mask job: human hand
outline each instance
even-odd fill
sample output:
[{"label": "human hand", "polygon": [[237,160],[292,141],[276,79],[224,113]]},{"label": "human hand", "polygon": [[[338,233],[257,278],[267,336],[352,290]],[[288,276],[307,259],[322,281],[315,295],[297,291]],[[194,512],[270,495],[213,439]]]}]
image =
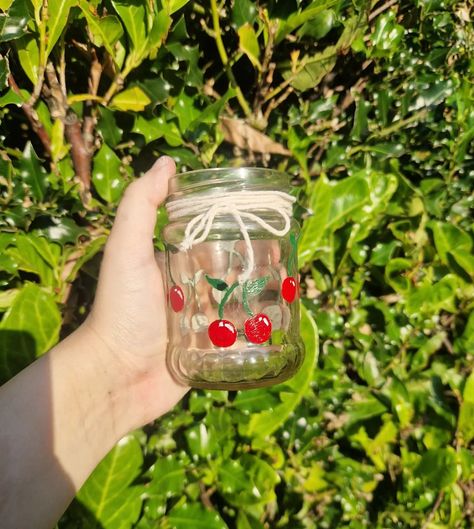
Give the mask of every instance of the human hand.
[{"label": "human hand", "polygon": [[166,301],[161,273],[157,263],[152,242],[157,208],[167,195],[169,178],[175,174],[176,168],[172,159],[166,156],[160,158],[146,174],[129,185],[119,206],[114,224],[106,246],[100,272],[97,291],[92,311],[80,331],[88,334],[93,346],[101,356],[101,362],[108,374],[112,390],[119,404],[119,429],[125,432],[149,422],[167,411],[184,395],[188,388],[178,385],[169,374],[166,365],[167,326],[166,319]]}]

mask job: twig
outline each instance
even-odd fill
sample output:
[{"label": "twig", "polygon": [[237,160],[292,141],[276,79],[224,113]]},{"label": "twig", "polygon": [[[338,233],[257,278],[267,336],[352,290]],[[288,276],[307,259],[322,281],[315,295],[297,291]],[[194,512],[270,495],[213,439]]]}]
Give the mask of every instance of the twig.
[{"label": "twig", "polygon": [[272,99],[269,103],[265,111],[264,116],[265,121],[268,122],[269,117],[272,111],[276,109],[283,101],[285,101],[294,90],[293,87],[289,86],[283,94],[277,99]]},{"label": "twig", "polygon": [[211,4],[213,27],[215,34],[215,40],[219,55],[223,64],[230,82],[236,93],[236,96],[242,109],[247,117],[251,115],[251,110],[238,84],[237,83],[231,68],[229,66],[229,59],[223,43],[218,10],[216,0],[211,0]]},{"label": "twig", "polygon": [[[30,103],[25,101],[22,105],[22,109],[30,123],[34,132],[36,133],[48,155],[50,155],[51,151],[51,143],[50,138],[46,130],[41,123],[36,112],[33,107]],[[21,95],[21,92],[11,72],[8,77],[8,81],[10,86],[15,93]]]},{"label": "twig", "polygon": [[54,66],[48,62],[46,69],[46,74],[50,88],[49,100],[51,113],[52,117],[59,119],[64,123],[66,137],[71,146],[71,152],[74,168],[82,188],[82,198],[84,202],[88,202],[88,193],[90,188],[91,170],[90,165],[91,157],[82,134],[81,125],[77,116],[68,106],[67,100],[59,83]]},{"label": "twig", "polygon": [[370,14],[368,18],[368,22],[370,22],[378,16],[383,12],[388,9],[392,6],[397,3],[398,0],[389,0],[384,4],[376,9],[371,13]]},{"label": "twig", "polygon": [[421,527],[421,529],[426,529],[431,522],[442,501],[444,497],[444,491],[440,491],[432,508],[428,516]]},{"label": "twig", "polygon": [[[93,105],[93,101],[91,100],[86,102],[86,116],[84,117],[83,130],[83,134],[86,146],[90,156],[92,157],[94,140],[94,130],[97,120],[97,107]],[[88,85],[89,83],[89,94],[96,97],[98,90],[102,72],[102,66],[98,59],[94,48],[91,48],[92,62],[90,70]]]}]

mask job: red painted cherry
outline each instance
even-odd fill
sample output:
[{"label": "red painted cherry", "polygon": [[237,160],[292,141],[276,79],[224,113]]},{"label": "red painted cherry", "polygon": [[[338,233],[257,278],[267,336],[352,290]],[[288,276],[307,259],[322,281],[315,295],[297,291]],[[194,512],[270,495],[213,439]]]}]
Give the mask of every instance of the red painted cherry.
[{"label": "red painted cherry", "polygon": [[251,317],[246,320],[244,326],[245,334],[248,340],[253,343],[260,344],[266,342],[270,337],[272,329],[272,325],[270,320],[268,316],[262,313],[260,313]]},{"label": "red painted cherry", "polygon": [[174,285],[169,292],[169,298],[170,304],[174,312],[179,312],[183,309],[185,300],[184,294],[180,286]]},{"label": "red painted cherry", "polygon": [[211,323],[208,328],[208,334],[210,339],[215,346],[222,347],[229,347],[235,343],[237,336],[237,332],[234,325],[230,321],[221,319],[220,320],[216,320]]},{"label": "red painted cherry", "polygon": [[285,278],[282,284],[282,296],[288,303],[292,303],[296,297],[297,289],[297,281],[292,277],[290,276]]}]

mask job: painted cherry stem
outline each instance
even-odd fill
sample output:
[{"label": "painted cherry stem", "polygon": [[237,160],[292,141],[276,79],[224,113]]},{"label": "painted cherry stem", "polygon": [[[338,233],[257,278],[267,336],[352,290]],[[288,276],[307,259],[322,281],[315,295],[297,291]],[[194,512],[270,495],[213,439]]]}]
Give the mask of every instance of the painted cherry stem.
[{"label": "painted cherry stem", "polygon": [[235,289],[239,286],[239,282],[234,282],[226,291],[218,307],[218,315],[220,319],[223,319],[224,315],[224,308],[227,302]]}]

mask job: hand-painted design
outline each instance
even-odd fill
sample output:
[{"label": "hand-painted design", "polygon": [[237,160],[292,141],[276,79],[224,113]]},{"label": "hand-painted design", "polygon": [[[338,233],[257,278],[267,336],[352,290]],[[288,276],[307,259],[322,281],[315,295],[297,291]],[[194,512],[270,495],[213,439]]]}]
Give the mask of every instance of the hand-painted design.
[{"label": "hand-painted design", "polygon": [[218,319],[211,323],[208,328],[209,337],[214,345],[221,347],[228,347],[234,344],[237,337],[237,333],[233,324],[229,321],[224,319],[224,310],[226,304],[234,292],[239,286],[242,290],[242,303],[245,310],[250,316],[246,321],[244,325],[244,331],[248,340],[254,343],[263,343],[268,340],[271,334],[271,322],[269,317],[262,313],[255,315],[251,309],[248,300],[253,297],[258,296],[264,289],[270,278],[270,276],[245,281],[242,285],[237,281],[229,285],[223,280],[205,275],[206,279],[213,289],[224,294],[218,305]]},{"label": "hand-painted design", "polygon": [[262,292],[271,277],[269,275],[264,277],[245,281],[242,286],[242,301],[244,308],[250,317],[244,322],[244,329],[245,335],[250,342],[260,344],[265,342],[271,337],[272,325],[270,318],[266,314],[262,313],[254,314],[250,307],[248,300],[250,298],[258,295]]},{"label": "hand-painted design", "polygon": [[169,301],[172,308],[174,312],[180,312],[184,307],[185,301],[185,297],[183,291],[179,285],[173,285],[170,289],[168,295]]},{"label": "hand-painted design", "polygon": [[208,334],[210,339],[215,346],[220,347],[228,347],[232,346],[235,342],[237,337],[237,332],[234,325],[230,321],[222,319],[213,321],[208,328]]},{"label": "hand-painted design", "polygon": [[239,285],[239,283],[235,282],[230,286],[223,280],[205,275],[207,282],[216,290],[224,293],[224,294],[218,306],[218,315],[219,319],[212,322],[208,328],[208,334],[210,339],[213,344],[219,347],[229,347],[235,343],[237,336],[237,332],[234,325],[229,321],[224,319],[224,308],[232,293]]},{"label": "hand-painted design", "polygon": [[283,298],[289,303],[293,302],[296,296],[297,290],[297,283],[295,278],[291,277],[286,277],[282,283],[281,293]]},{"label": "hand-painted design", "polygon": [[282,283],[282,288],[281,290],[282,296],[288,303],[292,303],[297,297],[299,287],[297,278],[298,276],[297,249],[297,239],[294,233],[290,233],[290,252],[288,262],[288,277],[286,277]]},{"label": "hand-painted design", "polygon": [[209,326],[209,322],[208,318],[204,313],[200,312],[199,312],[195,314],[194,314],[191,319],[191,327],[194,332],[201,332],[205,331],[208,327]]},{"label": "hand-painted design", "polygon": [[260,344],[264,343],[270,338],[272,330],[272,324],[268,316],[263,313],[259,313],[247,319],[244,324],[244,328],[245,334],[248,340],[253,343]]}]

